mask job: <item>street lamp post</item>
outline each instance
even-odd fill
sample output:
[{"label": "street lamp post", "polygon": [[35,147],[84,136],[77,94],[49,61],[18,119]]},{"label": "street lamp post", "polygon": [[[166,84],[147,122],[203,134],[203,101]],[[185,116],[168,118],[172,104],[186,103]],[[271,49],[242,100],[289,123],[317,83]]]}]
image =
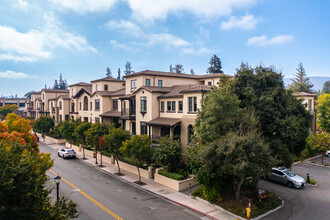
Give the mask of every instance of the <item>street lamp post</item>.
[{"label": "street lamp post", "polygon": [[59,186],[61,178],[61,177],[57,175],[54,179],[54,183],[56,184],[57,188],[57,203],[59,200]]}]

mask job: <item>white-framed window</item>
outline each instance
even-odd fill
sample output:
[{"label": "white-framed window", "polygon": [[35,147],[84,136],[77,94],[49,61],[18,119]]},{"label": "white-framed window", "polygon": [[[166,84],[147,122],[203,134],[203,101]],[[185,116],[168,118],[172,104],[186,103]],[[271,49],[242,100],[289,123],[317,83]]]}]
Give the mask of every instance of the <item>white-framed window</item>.
[{"label": "white-framed window", "polygon": [[197,97],[189,97],[188,100],[188,112],[191,113],[196,113],[197,111]]},{"label": "white-framed window", "polygon": [[131,92],[135,92],[137,88],[137,80],[131,80]]}]

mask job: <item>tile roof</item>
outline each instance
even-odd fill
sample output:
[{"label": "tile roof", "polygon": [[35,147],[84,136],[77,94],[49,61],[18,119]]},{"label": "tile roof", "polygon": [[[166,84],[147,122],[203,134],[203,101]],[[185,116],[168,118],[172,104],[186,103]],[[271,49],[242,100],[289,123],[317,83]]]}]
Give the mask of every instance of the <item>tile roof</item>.
[{"label": "tile roof", "polygon": [[70,99],[69,95],[61,95],[57,97],[57,99],[70,100]]},{"label": "tile roof", "polygon": [[92,93],[92,87],[84,87],[80,89],[73,97],[74,98],[79,98],[84,92],[88,94],[90,97]]},{"label": "tile roof", "polygon": [[124,96],[125,94],[125,88],[122,89],[114,91],[97,91],[92,94],[93,97],[94,94],[98,94],[102,96],[103,97],[109,97],[120,96]]},{"label": "tile roof", "polygon": [[91,86],[91,84],[90,83],[80,82],[75,84],[69,85],[69,87],[76,86]]},{"label": "tile roof", "polygon": [[104,81],[120,82],[124,82],[124,80],[117,79],[112,77],[105,77],[103,78],[102,78],[91,81],[93,84],[93,82]]},{"label": "tile roof", "polygon": [[104,113],[99,116],[103,117],[121,117],[121,112],[120,112],[116,110],[111,110],[113,111],[109,111]]},{"label": "tile roof", "polygon": [[57,89],[42,89],[41,92],[43,91],[46,92],[54,92],[65,93],[69,93],[69,90]]},{"label": "tile roof", "polygon": [[150,86],[143,86],[141,87],[134,92],[135,93],[136,93],[142,89],[144,89],[150,92],[155,93],[166,93],[170,92],[171,88],[172,87],[166,87]]},{"label": "tile roof", "polygon": [[38,92],[32,92],[31,95],[34,94],[41,94],[41,91],[36,91]]},{"label": "tile roof", "polygon": [[147,125],[162,126],[173,126],[181,122],[181,119],[175,118],[165,118],[160,117],[156,118],[147,122]]},{"label": "tile roof", "polygon": [[201,79],[212,78],[216,78],[220,77],[221,74],[219,73],[214,74],[196,75],[181,73],[177,73],[158,71],[146,70],[138,72],[128,75],[124,76],[124,78],[128,78],[141,75],[161,76],[168,77],[188,78],[193,79]]},{"label": "tile roof", "polygon": [[298,93],[294,93],[291,95],[298,97],[308,96],[309,97],[314,97],[318,96],[315,94],[303,92],[296,92]]},{"label": "tile roof", "polygon": [[192,84],[188,85],[180,85],[172,86],[169,92],[158,97],[161,98],[172,98],[183,97],[183,93],[201,92],[205,92],[210,91],[212,86],[206,85],[201,85]]}]

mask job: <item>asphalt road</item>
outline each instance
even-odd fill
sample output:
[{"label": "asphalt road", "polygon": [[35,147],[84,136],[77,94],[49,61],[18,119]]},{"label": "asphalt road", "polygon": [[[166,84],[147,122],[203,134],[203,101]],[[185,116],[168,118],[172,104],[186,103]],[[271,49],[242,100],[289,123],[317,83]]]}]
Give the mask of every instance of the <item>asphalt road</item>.
[{"label": "asphalt road", "polygon": [[[320,154],[320,156],[316,158],[311,160],[313,162],[320,164],[322,164],[322,157]],[[330,166],[330,157],[328,157],[324,156],[324,165],[327,164]]]},{"label": "asphalt road", "polygon": [[[79,219],[93,219],[97,220],[112,219],[129,219],[133,220],[162,219],[174,219],[191,220],[205,218],[200,214],[172,203],[157,196],[116,178],[84,163],[78,159],[65,159],[57,157],[57,151],[54,149],[40,142],[39,147],[41,152],[51,153],[51,157],[55,159],[53,170],[68,181],[60,182],[60,196],[65,196],[75,201],[78,205],[78,209],[80,213]],[[71,184],[80,189],[80,191],[74,191]],[[51,171],[47,173],[52,179],[54,175]],[[56,188],[53,192],[53,196],[56,197]],[[91,199],[86,198],[91,197]]]},{"label": "asphalt road", "polygon": [[330,168],[317,166],[309,164],[302,163],[295,165],[293,165],[292,170],[294,173],[305,178],[307,173],[309,173],[310,177],[316,180],[318,185],[317,187],[308,186],[304,189],[298,189],[288,188],[287,186],[273,182],[261,180],[259,183],[259,187],[267,190],[273,192],[284,200],[285,204],[282,208],[266,217],[262,218],[264,220],[278,220],[282,219],[289,220],[326,220],[330,219]]}]

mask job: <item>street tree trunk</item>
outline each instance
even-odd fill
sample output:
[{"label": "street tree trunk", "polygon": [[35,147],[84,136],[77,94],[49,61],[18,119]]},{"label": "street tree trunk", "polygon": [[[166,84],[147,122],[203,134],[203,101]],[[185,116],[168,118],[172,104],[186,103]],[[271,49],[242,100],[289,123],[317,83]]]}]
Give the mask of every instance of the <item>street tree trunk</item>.
[{"label": "street tree trunk", "polygon": [[83,146],[83,159],[87,159],[85,157],[85,146]]},{"label": "street tree trunk", "polygon": [[137,168],[139,176],[139,183],[141,183],[141,177],[139,167],[137,165]]},{"label": "street tree trunk", "polygon": [[238,184],[236,190],[236,200],[238,203],[240,199],[240,195],[241,187],[244,181],[244,176],[242,176],[239,183]]},{"label": "street tree trunk", "polygon": [[118,159],[118,157],[115,157],[116,163],[117,161],[118,170],[118,174],[121,174],[120,167]]}]

